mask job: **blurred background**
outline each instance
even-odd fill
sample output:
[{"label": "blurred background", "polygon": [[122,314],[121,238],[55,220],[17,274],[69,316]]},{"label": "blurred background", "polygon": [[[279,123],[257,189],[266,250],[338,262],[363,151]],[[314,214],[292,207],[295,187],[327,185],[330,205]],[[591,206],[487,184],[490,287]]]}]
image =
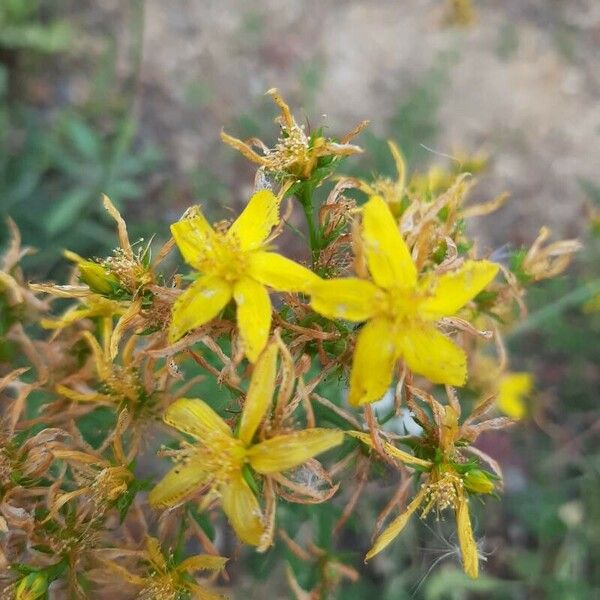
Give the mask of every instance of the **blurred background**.
[{"label": "blurred background", "polygon": [[[114,230],[98,201],[105,191],[126,215],[133,237],[168,236],[168,225],[192,203],[202,202],[216,219],[239,207],[253,188],[254,167],[218,139],[222,127],[237,137],[257,136],[268,142],[276,139],[275,109],[263,92],[276,85],[301,120],[324,125],[333,136],[347,131],[367,117],[372,125],[357,141],[368,152],[346,164],[350,174],[394,173],[385,140],[397,140],[411,169],[452,165],[457,155],[484,153],[489,159],[474,194],[483,201],[509,190],[512,199],[496,215],[472,221],[482,249],[530,245],[542,225],[550,225],[555,238],[578,237],[586,244],[567,274],[531,291],[529,319],[509,336],[512,369],[533,372],[536,381],[527,419],[508,433],[487,434],[481,443],[504,467],[507,486],[501,502],[491,500],[478,510],[476,531],[482,536],[483,576],[473,583],[460,574],[456,541],[442,526],[432,531],[417,521],[381,559],[364,566],[350,539],[344,541],[343,559],[364,573],[358,582],[341,587],[338,598],[365,598],[374,593],[383,599],[542,598],[573,599],[600,598],[600,302],[594,295],[600,276],[600,6],[599,0],[410,0],[263,0],[255,3],[242,0],[0,0],[0,215],[14,217],[26,243],[40,250],[23,262],[31,278],[62,278],[66,272],[60,252],[65,247],[92,258],[115,246]],[[283,563],[268,557],[251,557],[233,577],[233,597],[287,597]],[[369,535],[377,513],[393,491],[392,483],[370,506],[367,498],[350,525],[354,538]],[[326,533],[337,517],[322,509],[318,521],[320,544],[332,544]],[[310,575],[294,564],[300,582],[310,588]],[[6,241],[8,231],[0,229],[0,246]]]}]

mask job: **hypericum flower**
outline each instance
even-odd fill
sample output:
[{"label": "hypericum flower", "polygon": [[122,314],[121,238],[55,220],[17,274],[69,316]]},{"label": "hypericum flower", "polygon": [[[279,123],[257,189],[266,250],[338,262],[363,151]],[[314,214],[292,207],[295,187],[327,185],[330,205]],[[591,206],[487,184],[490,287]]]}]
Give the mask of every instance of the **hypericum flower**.
[{"label": "hypericum flower", "polygon": [[140,576],[112,561],[104,561],[107,567],[116,572],[127,582],[139,588],[138,600],[177,600],[191,596],[200,600],[223,600],[223,596],[197,583],[193,575],[195,571],[219,571],[223,569],[228,559],[220,556],[204,554],[190,556],[178,564],[173,564],[172,556],[165,558],[158,540],[152,537],[146,537],[146,549],[143,554],[143,558],[148,575]]},{"label": "hypericum flower", "polygon": [[[275,146],[272,150],[259,140],[255,139],[245,142],[221,132],[222,141],[238,150],[245,158],[263,167],[266,171],[289,174],[298,179],[308,179],[318,166],[320,158],[346,156],[362,152],[362,148],[347,143],[368,125],[367,120],[361,123],[338,143],[321,135],[307,135],[302,127],[298,125],[291,113],[289,108],[276,89],[272,88],[267,92],[281,111],[281,115],[278,119],[281,129],[281,134]],[[253,144],[262,150],[263,154],[259,154],[252,149]]]},{"label": "hypericum flower", "polygon": [[265,527],[259,502],[243,475],[248,466],[261,475],[275,474],[298,466],[315,456],[343,442],[343,432],[331,429],[313,428],[277,436],[258,442],[254,441],[255,433],[270,407],[275,386],[277,346],[273,343],[268,346],[255,365],[240,422],[234,433],[218,414],[202,400],[182,398],[173,403],[167,410],[164,417],[166,423],[196,439],[198,444],[185,446],[179,453],[179,462],[150,493],[149,500],[153,506],[168,506],[177,504],[192,492],[204,489],[220,495],[224,512],[242,542],[255,546],[261,544]]},{"label": "hypericum flower", "polygon": [[103,205],[116,224],[120,246],[113,251],[113,255],[101,261],[101,265],[106,269],[111,276],[117,279],[120,286],[134,297],[142,291],[144,287],[153,283],[155,279],[153,269],[164,257],[171,247],[168,243],[159,251],[156,260],[151,261],[149,244],[141,247],[136,250],[131,246],[125,221],[117,209],[106,195],[103,195]]},{"label": "hypericum flower", "polygon": [[387,204],[380,197],[374,196],[363,206],[361,236],[367,263],[373,281],[356,278],[320,280],[310,289],[311,305],[315,311],[329,318],[338,318],[356,322],[368,321],[358,332],[351,374],[349,401],[353,406],[371,402],[381,397],[391,385],[395,363],[401,358],[411,370],[426,377],[433,382],[463,386],[467,376],[465,352],[437,329],[436,322],[443,317],[453,315],[490,283],[498,271],[498,265],[485,260],[466,260],[458,270],[440,275],[429,273],[419,278],[409,250],[400,233],[396,222]]},{"label": "hypericum flower", "polygon": [[376,539],[372,547],[366,555],[365,560],[369,560],[390,544],[401,532],[412,515],[421,507],[421,518],[425,518],[434,507],[438,513],[450,507],[455,513],[459,543],[464,571],[472,578],[478,578],[478,553],[472,530],[469,514],[468,501],[463,480],[456,472],[451,469],[434,468],[430,472],[427,482],[422,485],[419,491],[408,505],[404,512],[394,519],[390,524]]},{"label": "hypericum flower", "polygon": [[128,303],[108,299],[91,291],[88,286],[60,285],[45,284],[30,284],[30,288],[35,291],[47,293],[56,297],[77,299],[82,303],[70,307],[58,318],[44,318],[39,321],[43,328],[59,330],[66,328],[83,319],[101,318],[103,322],[103,329],[113,331],[113,317],[121,317],[127,312]]},{"label": "hypericum flower", "polygon": [[507,369],[505,350],[501,344],[500,349],[500,360],[495,359],[491,356],[480,352],[471,354],[471,377],[468,385],[482,398],[495,398],[495,405],[499,411],[512,419],[518,420],[523,418],[529,411],[527,401],[533,390],[534,378],[530,372],[513,372]]},{"label": "hypericum flower", "polygon": [[[110,354],[113,359],[117,356],[121,339],[128,330],[145,330],[165,326],[165,317],[170,311],[170,304],[154,295],[156,279],[154,269],[165,257],[174,245],[171,239],[159,251],[155,259],[151,259],[150,244],[136,249],[130,242],[125,221],[107,196],[103,196],[104,207],[116,223],[119,245],[110,256],[104,259],[88,260],[71,251],[65,250],[63,255],[77,265],[80,280],[84,285],[30,284],[32,290],[47,293],[57,297],[78,299],[81,304],[70,307],[59,319],[41,319],[41,325],[46,328],[59,330],[85,318],[102,317],[104,343],[110,345]],[[113,328],[114,316],[118,319]]]},{"label": "hypericum flower", "polygon": [[226,232],[214,231],[199,210],[189,218],[185,218],[170,226],[173,236],[185,261],[203,274],[184,291],[174,304],[169,334],[169,342],[174,342],[187,332],[212,320],[233,298],[237,307],[237,322],[246,355],[252,363],[256,360],[266,345],[271,325],[272,307],[266,286],[278,291],[293,292],[304,292],[318,278],[310,270],[276,253],[268,251],[268,237],[273,227],[279,223],[279,199],[269,190],[261,190],[253,195],[245,209]]},{"label": "hypericum flower", "polygon": [[501,412],[514,419],[520,419],[527,413],[527,407],[525,399],[532,392],[533,386],[533,377],[531,373],[525,372],[510,372],[501,376],[498,386],[498,390],[497,405]]},{"label": "hypericum flower", "polygon": [[76,402],[97,403],[115,406],[121,409],[126,408],[134,419],[144,420],[150,417],[156,418],[158,400],[162,399],[163,393],[155,394],[155,388],[159,385],[156,379],[134,362],[135,356],[130,345],[123,354],[123,364],[119,364],[111,358],[109,349],[101,347],[97,339],[88,331],[84,331],[81,336],[91,350],[96,376],[93,380],[93,388],[85,381],[78,382],[75,378],[68,386],[61,384],[55,385],[55,391],[62,396]]},{"label": "hypericum flower", "polygon": [[[476,425],[472,424],[475,413],[459,427],[459,411],[451,405],[443,406],[431,397],[426,397],[434,416],[434,423],[421,423],[427,427],[421,451],[428,459],[414,457],[389,443],[383,443],[383,451],[391,458],[419,468],[425,480],[417,493],[403,512],[394,519],[380,534],[364,559],[369,560],[384,549],[400,534],[413,514],[420,508],[423,519],[434,509],[438,514],[447,509],[452,509],[455,514],[460,549],[464,570],[472,578],[478,577],[478,551],[473,535],[469,513],[469,494],[489,494],[494,492],[496,476],[480,468],[475,460],[468,460],[463,456],[461,446],[467,446],[481,431],[496,425],[492,420]],[[359,432],[349,432],[370,447],[374,447],[372,436]]]}]

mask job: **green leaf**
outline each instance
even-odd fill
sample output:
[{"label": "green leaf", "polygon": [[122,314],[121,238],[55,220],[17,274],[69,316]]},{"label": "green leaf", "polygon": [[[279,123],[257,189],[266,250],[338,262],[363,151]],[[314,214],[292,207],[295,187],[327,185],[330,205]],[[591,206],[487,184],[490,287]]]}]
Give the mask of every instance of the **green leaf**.
[{"label": "green leaf", "polygon": [[97,161],[101,159],[101,143],[95,132],[82,120],[76,117],[70,117],[65,122],[66,135],[77,151],[85,158],[91,161]]},{"label": "green leaf", "polygon": [[92,197],[89,190],[85,188],[76,188],[54,203],[44,223],[44,228],[49,235],[53,237],[62,232],[72,227],[79,218],[81,213],[92,200]]}]

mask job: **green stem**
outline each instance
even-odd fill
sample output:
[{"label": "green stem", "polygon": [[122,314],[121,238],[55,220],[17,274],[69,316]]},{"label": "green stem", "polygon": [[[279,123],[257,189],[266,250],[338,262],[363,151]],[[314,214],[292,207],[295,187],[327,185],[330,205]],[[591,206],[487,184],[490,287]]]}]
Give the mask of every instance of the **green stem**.
[{"label": "green stem", "polygon": [[543,323],[556,317],[565,310],[570,307],[579,305],[590,299],[600,292],[600,278],[586,283],[567,294],[557,301],[532,313],[527,319],[509,333],[508,338],[510,339],[531,331],[537,328]]},{"label": "green stem", "polygon": [[177,535],[174,553],[173,554],[175,564],[179,564],[184,558],[186,536],[187,518],[187,511],[184,511],[180,522],[180,526]]},{"label": "green stem", "polygon": [[303,208],[309,234],[309,240],[311,252],[311,258],[312,266],[314,267],[318,260],[320,251],[320,240],[319,231],[314,217],[313,194],[313,187],[309,184],[304,184],[301,187],[297,195],[299,201]]}]

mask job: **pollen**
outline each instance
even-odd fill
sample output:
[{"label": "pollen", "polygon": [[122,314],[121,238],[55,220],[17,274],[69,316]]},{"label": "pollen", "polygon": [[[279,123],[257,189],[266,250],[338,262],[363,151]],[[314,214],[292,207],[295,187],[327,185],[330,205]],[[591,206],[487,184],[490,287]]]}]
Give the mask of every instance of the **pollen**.
[{"label": "pollen", "polygon": [[425,518],[434,507],[438,518],[441,512],[448,508],[456,509],[458,506],[458,502],[463,493],[463,483],[460,477],[455,473],[450,471],[446,471],[433,481],[425,485],[426,489],[425,504],[421,513],[421,518]]}]

